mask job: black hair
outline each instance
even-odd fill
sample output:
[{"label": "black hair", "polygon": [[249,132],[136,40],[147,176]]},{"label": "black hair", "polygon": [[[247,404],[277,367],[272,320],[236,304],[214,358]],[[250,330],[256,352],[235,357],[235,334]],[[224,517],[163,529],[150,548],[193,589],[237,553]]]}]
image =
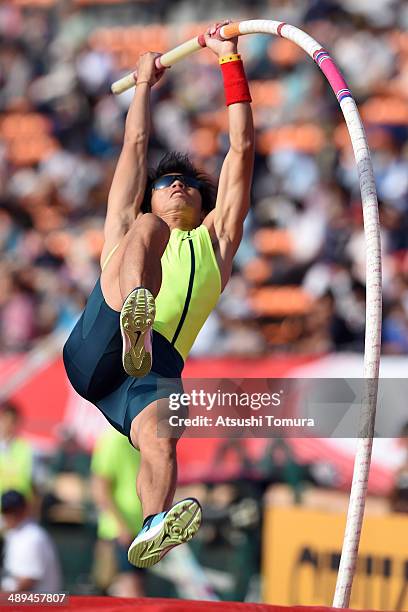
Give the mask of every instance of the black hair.
[{"label": "black hair", "polygon": [[13,402],[9,400],[4,400],[0,402],[0,414],[8,414],[12,416],[15,420],[17,420],[21,417],[21,413],[19,409],[14,402]]},{"label": "black hair", "polygon": [[195,167],[187,155],[179,152],[169,152],[164,155],[160,161],[156,169],[149,169],[148,176],[144,196],[141,207],[142,213],[151,212],[151,199],[153,182],[164,175],[172,173],[179,173],[199,180],[201,184],[200,191],[202,202],[202,212],[206,214],[210,212],[215,206],[216,186],[212,178]]},{"label": "black hair", "polygon": [[19,492],[15,490],[7,490],[2,494],[0,499],[1,513],[4,514],[14,514],[22,511],[27,507],[27,503],[25,497]]}]

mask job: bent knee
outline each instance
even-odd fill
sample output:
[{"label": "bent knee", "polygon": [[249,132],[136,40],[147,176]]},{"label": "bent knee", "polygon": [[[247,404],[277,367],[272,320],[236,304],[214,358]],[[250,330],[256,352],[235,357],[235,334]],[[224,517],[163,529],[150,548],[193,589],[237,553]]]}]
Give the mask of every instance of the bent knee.
[{"label": "bent knee", "polygon": [[154,428],[146,427],[138,427],[134,420],[131,426],[130,436],[133,442],[137,442],[133,444],[141,453],[144,458],[148,460],[150,459],[154,461],[156,458],[160,457],[160,459],[166,458],[170,460],[174,459],[176,455],[176,449],[178,438],[172,436],[171,432],[167,430],[160,433],[158,430],[158,424],[156,421]]},{"label": "bent knee", "polygon": [[137,218],[130,229],[130,232],[136,232],[141,234],[144,238],[153,236],[157,239],[159,239],[165,243],[168,242],[170,235],[170,227],[159,217],[152,213],[145,213]]}]

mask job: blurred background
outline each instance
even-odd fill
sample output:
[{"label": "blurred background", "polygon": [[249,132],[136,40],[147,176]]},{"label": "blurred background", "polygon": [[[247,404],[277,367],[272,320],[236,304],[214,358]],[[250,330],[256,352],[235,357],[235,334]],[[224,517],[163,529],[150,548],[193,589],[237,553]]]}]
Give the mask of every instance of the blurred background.
[{"label": "blurred background", "polygon": [[[338,561],[355,444],[348,440],[183,440],[180,445],[180,489],[178,496],[196,494],[204,504],[204,526],[191,546],[173,553],[153,571],[133,573],[125,559],[126,542],[140,526],[140,508],[132,486],[139,455],[106,426],[98,411],[76,395],[66,380],[60,355],[62,345],[76,321],[97,278],[107,197],[122,142],[124,120],[133,92],[113,97],[109,84],[134,67],[140,53],[149,50],[164,52],[199,33],[216,19],[275,19],[301,27],[329,50],[343,72],[361,111],[371,148],[379,198],[383,259],[384,300],[382,376],[406,377],[408,358],[408,4],[402,0],[234,0],[224,2],[172,0],[10,0],[0,6],[0,493],[16,488],[29,500],[20,517],[31,515],[57,554],[61,570],[59,588],[78,594],[146,595],[330,605]],[[239,39],[250,85],[257,134],[252,204],[230,282],[196,342],[184,373],[192,377],[361,377],[365,322],[365,252],[361,200],[353,153],[340,108],[324,77],[303,51],[288,41],[260,34]],[[408,557],[401,533],[408,535],[408,475],[407,428],[396,422],[395,438],[376,441],[369,489],[371,496],[352,606],[408,610]],[[173,67],[152,91],[153,122],[149,161],[153,166],[167,149],[187,152],[198,166],[217,178],[228,147],[227,120],[219,69],[211,52],[204,50]]]}]

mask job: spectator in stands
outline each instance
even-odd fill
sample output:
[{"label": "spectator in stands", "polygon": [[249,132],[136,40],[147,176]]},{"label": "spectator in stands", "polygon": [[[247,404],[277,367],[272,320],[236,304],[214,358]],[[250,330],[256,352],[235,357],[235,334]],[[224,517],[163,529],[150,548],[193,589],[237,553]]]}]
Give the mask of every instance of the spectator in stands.
[{"label": "spectator in stands", "polygon": [[52,542],[46,531],[31,518],[28,503],[22,494],[14,490],[7,490],[1,497],[1,513],[6,529],[3,574],[1,581],[1,590],[7,592],[27,592],[50,593],[60,592],[62,588],[59,562]]},{"label": "spectator in stands", "polygon": [[73,473],[85,478],[89,475],[90,463],[90,455],[80,442],[74,430],[68,426],[62,424],[58,431],[58,447],[50,462],[49,468],[53,475],[64,473]]},{"label": "spectator in stands", "polygon": [[28,442],[18,436],[18,431],[21,421],[21,415],[19,410],[13,402],[9,401],[3,401],[0,405],[0,494],[4,491],[11,488],[17,490],[25,496],[31,495],[32,491],[33,461],[32,451]]},{"label": "spectator in stands", "polygon": [[126,438],[111,427],[98,441],[93,452],[91,468],[93,476],[93,495],[95,503],[100,512],[98,520],[98,536],[101,541],[113,542],[114,547],[117,575],[109,590],[109,594],[121,597],[140,597],[144,595],[143,580],[143,571],[130,564],[127,557],[127,551],[130,544],[142,525],[142,508],[134,486],[129,486],[135,479],[139,469],[140,459],[140,453],[131,446]]}]

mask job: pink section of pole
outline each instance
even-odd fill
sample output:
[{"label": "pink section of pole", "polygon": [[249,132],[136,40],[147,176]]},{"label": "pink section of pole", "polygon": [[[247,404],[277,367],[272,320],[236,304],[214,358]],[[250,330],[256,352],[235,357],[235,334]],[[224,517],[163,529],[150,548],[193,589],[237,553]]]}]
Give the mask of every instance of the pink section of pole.
[{"label": "pink section of pole", "polygon": [[322,48],[314,53],[314,60],[318,65],[328,80],[339,102],[346,97],[351,97],[351,94],[347,84],[344,78],[337,67],[335,63],[326,50]]}]

